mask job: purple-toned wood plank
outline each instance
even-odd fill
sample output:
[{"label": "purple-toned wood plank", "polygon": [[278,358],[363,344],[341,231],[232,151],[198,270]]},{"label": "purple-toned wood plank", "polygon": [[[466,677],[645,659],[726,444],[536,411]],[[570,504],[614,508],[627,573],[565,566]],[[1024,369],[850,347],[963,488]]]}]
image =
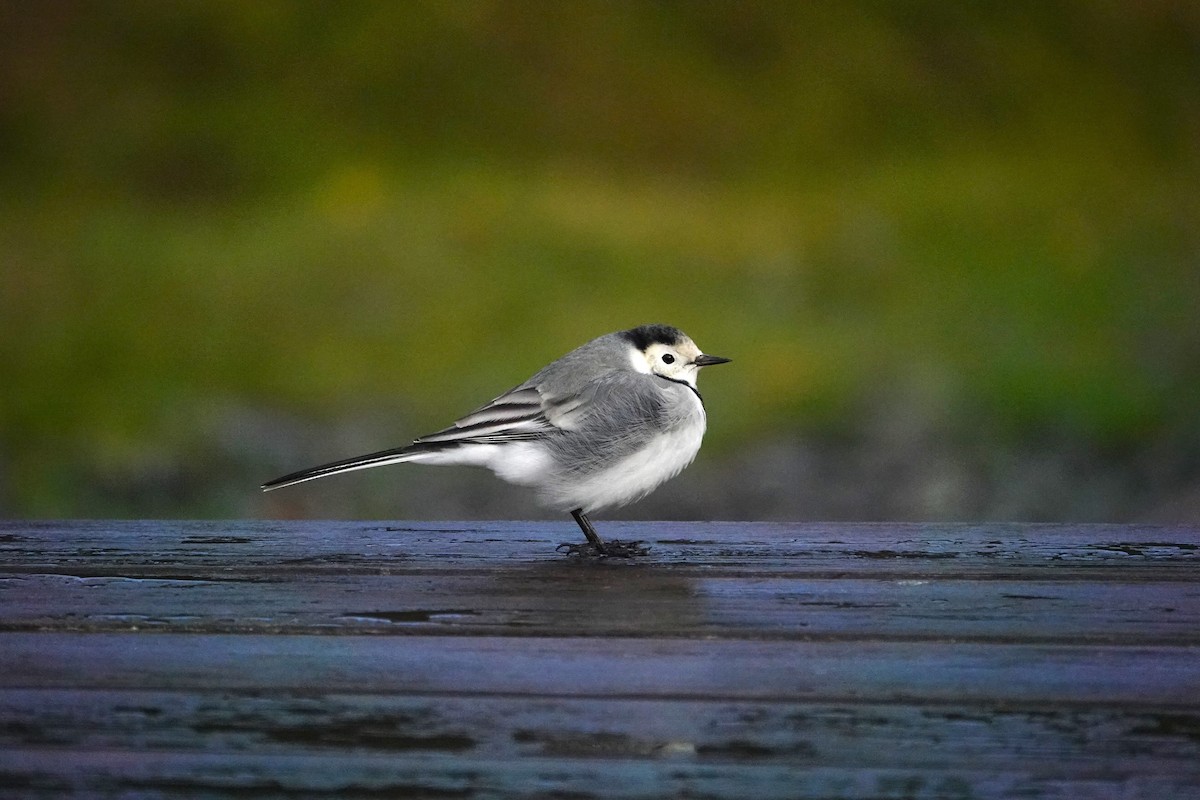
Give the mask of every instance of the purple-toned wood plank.
[{"label": "purple-toned wood plank", "polygon": [[652,566],[614,572],[553,562],[529,567],[513,567],[488,575],[457,572],[438,576],[297,574],[291,581],[280,574],[265,580],[104,577],[34,574],[0,577],[0,631],[147,631],[235,633],[319,633],[401,635],[613,636],[808,639],[849,638],[956,640],[1060,643],[1195,644],[1200,630],[1200,587],[1177,582],[1086,581],[844,578],[681,574]]},{"label": "purple-toned wood plank", "polygon": [[0,672],[7,686],[37,688],[139,688],[246,691],[271,689],[538,696],[811,700],[1013,702],[1200,705],[1200,647],[994,644],[856,641],[815,642],[700,639],[635,639],[611,637],[381,637],[373,636],[8,633],[0,650]]},{"label": "purple-toned wood plank", "polygon": [[557,554],[553,546],[578,537],[567,523],[0,522],[0,797],[121,796],[409,796],[1058,797],[1197,797],[1200,732],[1200,531],[1197,527],[985,525],[797,525],[742,523],[613,523],[606,535],[649,540],[651,556],[631,562],[586,562]]}]

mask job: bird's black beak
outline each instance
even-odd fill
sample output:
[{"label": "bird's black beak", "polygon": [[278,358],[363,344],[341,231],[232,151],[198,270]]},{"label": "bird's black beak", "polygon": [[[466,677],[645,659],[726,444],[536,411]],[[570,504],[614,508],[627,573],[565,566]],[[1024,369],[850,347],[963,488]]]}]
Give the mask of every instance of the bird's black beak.
[{"label": "bird's black beak", "polygon": [[702,354],[693,360],[694,364],[701,367],[731,362],[731,359],[712,355]]}]

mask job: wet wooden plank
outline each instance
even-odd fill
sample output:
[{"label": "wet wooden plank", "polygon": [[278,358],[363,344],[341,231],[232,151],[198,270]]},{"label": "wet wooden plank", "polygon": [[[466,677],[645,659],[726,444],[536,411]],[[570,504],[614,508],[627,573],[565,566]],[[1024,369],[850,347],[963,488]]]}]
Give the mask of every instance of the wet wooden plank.
[{"label": "wet wooden plank", "polygon": [[586,562],[557,554],[554,545],[578,536],[568,523],[410,524],[235,522],[0,522],[0,796],[359,797],[1198,797],[1200,788],[1200,529],[1185,526],[825,525],[667,523],[611,525],[606,535],[650,540],[651,556],[631,562]]},{"label": "wet wooden plank", "polygon": [[26,688],[140,688],[256,691],[278,689],[366,692],[382,691],[553,696],[667,698],[903,700],[907,702],[962,700],[980,702],[1176,704],[1185,708],[1200,707],[1200,646],[1088,646],[858,641],[777,641],[746,639],[629,639],[609,637],[439,637],[303,636],[5,633],[0,668],[8,685]]},{"label": "wet wooden plank", "polygon": [[918,708],[902,703],[827,703],[609,698],[406,695],[258,690],[241,692],[0,690],[0,772],[26,788],[83,785],[105,792],[169,789],[201,793],[272,792],[460,791],[470,796],[524,796],[538,785],[588,793],[609,780],[604,796],[645,797],[689,791],[718,796],[893,796],[885,787],[910,787],[907,796],[1061,796],[1062,787],[1096,796],[1186,797],[1200,777],[1200,717],[1177,710],[949,703]]},{"label": "wet wooden plank", "polygon": [[[632,529],[655,544],[650,556],[636,561],[581,562],[554,552],[554,542],[563,526],[550,523],[385,526],[360,523],[92,523],[7,523],[0,527],[0,591],[6,604],[0,630],[159,631],[211,632],[482,635],[937,639],[992,641],[1190,643],[1200,628],[1200,552],[1193,532],[1183,528],[1088,526],[804,526],[658,523]],[[677,539],[683,530],[705,533],[701,539]]]},{"label": "wet wooden plank", "polygon": [[1131,754],[1143,756],[1140,767],[1158,770],[1182,764],[1200,772],[1196,719],[1181,711],[1108,707],[985,705],[951,702],[916,708],[904,703],[844,703],[610,698],[544,697],[533,702],[517,697],[271,691],[194,692],[190,691],[9,689],[0,691],[0,712],[8,723],[0,733],[3,750],[54,746],[86,750],[138,749],[206,752],[255,751],[269,756],[298,748],[318,752],[354,748],[377,754],[464,753],[499,759],[526,757],[647,757],[715,763],[730,762],[787,763],[799,757],[814,764],[885,768],[898,762],[949,769],[966,757],[979,766],[1002,766],[1016,755],[1045,769],[1062,768],[1061,753],[1075,750],[1100,763],[1128,768]]},{"label": "wet wooden plank", "polygon": [[[1098,580],[1097,570],[1120,572],[1124,580],[1191,581],[1200,569],[1200,546],[1196,528],[1184,526],[708,523],[676,522],[610,522],[600,529],[609,538],[646,540],[652,547],[649,556],[634,563],[611,560],[603,563],[607,569],[658,566],[699,574],[784,574],[814,577],[883,576],[990,579],[1046,577],[1053,580]],[[207,522],[151,521],[0,521],[0,571],[11,573],[57,573],[81,576],[212,577],[259,579],[302,571],[334,574],[483,572],[564,560],[554,547],[581,539],[572,523],[534,522],[412,523],[233,521]]]},{"label": "wet wooden plank", "polygon": [[460,755],[393,756],[352,752],[339,755],[299,752],[268,758],[245,753],[211,754],[150,752],[123,763],[111,754],[86,753],[64,773],[56,770],[61,755],[52,749],[0,755],[0,778],[6,761],[11,759],[53,775],[50,779],[25,780],[12,774],[13,798],[61,797],[280,798],[311,797],[365,798],[612,798],[633,800],[676,797],[846,800],[850,798],[910,799],[1021,798],[1154,800],[1195,798],[1193,776],[1129,772],[1100,765],[1083,776],[1052,767],[1042,771],[1012,768],[980,773],[970,768],[853,768],[796,763],[749,766],[726,763],[694,763],[614,757],[577,759],[556,757],[511,760],[465,759]]},{"label": "wet wooden plank", "polygon": [[1197,718],[1177,711],[962,705],[847,704],[611,699],[474,697],[272,692],[10,691],[0,692],[0,774],[24,789],[58,790],[81,785],[101,794],[168,790],[170,796],[288,796],[292,792],[346,796],[384,791],[413,796],[452,791],[475,797],[532,796],[542,789],[585,796],[850,797],[1187,797],[1200,778]]},{"label": "wet wooden plank", "polygon": [[102,577],[30,574],[0,578],[0,591],[8,595],[0,631],[251,633],[332,633],[368,635],[614,636],[680,638],[943,640],[994,642],[1192,644],[1200,627],[1200,587],[1176,583],[1097,581],[815,578],[796,579],[777,576],[697,576],[649,567],[612,572],[553,562],[486,575],[452,574],[426,578],[409,574],[337,576],[321,573],[296,581],[277,576],[265,579]]}]

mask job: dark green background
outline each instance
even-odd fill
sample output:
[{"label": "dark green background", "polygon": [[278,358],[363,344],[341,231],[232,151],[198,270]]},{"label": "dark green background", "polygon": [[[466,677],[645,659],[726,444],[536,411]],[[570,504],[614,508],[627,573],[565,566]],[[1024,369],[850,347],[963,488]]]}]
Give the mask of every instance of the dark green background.
[{"label": "dark green background", "polygon": [[1194,3],[228,2],[0,2],[0,513],[11,516],[523,516],[538,513],[517,491],[464,471],[391,468],[260,497],[258,482],[309,464],[402,443],[448,422],[591,336],[648,321],[671,322],[735,363],[703,375],[711,430],[698,464],[651,500],[624,513],[631,516],[838,518],[1177,519],[1200,515],[1200,168],[1200,13]]}]

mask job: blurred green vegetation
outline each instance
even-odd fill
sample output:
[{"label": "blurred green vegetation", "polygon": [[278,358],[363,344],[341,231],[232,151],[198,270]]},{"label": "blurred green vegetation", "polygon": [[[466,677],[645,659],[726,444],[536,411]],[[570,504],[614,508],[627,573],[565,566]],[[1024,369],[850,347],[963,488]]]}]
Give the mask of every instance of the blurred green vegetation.
[{"label": "blurred green vegetation", "polygon": [[[785,431],[851,433],[867,407],[920,403],[947,433],[991,445],[1063,437],[1114,450],[1197,432],[1200,389],[1200,12],[1192,2],[934,3],[644,2],[76,2],[0,5],[0,513],[11,515],[236,515],[253,509],[219,481],[166,499],[113,487],[156,471],[220,472],[212,418],[241,407],[327,424],[360,413],[396,413],[376,446],[397,444],[473,407],[589,337],[650,320],[674,323],[737,366],[706,377],[714,454]],[[270,444],[261,444],[263,474],[224,476],[251,484],[302,463],[271,463]]]}]

